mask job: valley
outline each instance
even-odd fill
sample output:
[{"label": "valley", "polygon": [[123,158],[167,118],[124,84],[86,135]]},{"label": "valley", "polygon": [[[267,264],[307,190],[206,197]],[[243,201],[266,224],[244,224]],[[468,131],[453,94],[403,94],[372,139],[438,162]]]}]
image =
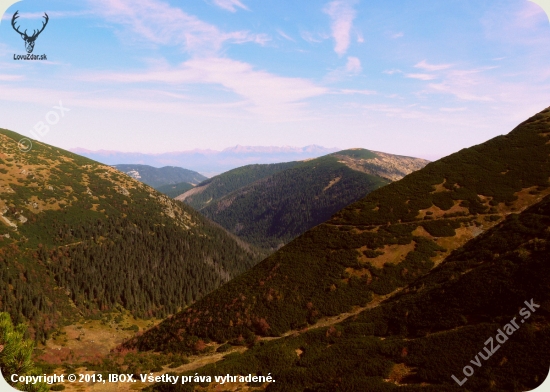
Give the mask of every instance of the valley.
[{"label": "valley", "polygon": [[[346,204],[311,227],[304,226],[285,244],[262,242],[252,235],[236,237],[180,201],[169,198],[133,178],[101,164],[39,144],[30,156],[17,151],[16,134],[2,130],[2,216],[4,220],[0,261],[4,263],[2,304],[16,322],[28,321],[30,335],[38,342],[33,359],[44,372],[68,372],[188,375],[273,374],[277,382],[265,384],[230,383],[223,390],[282,391],[290,385],[313,389],[459,391],[446,371],[458,373],[481,339],[514,314],[517,304],[536,296],[542,309],[524,325],[518,342],[505,345],[498,367],[491,360],[470,382],[476,388],[494,384],[505,390],[514,382],[528,388],[540,382],[544,369],[525,357],[527,349],[545,359],[544,343],[550,335],[550,282],[546,263],[550,198],[549,109],[527,120],[510,133],[432,163],[365,150],[347,150],[303,162],[246,166],[207,180],[179,197],[208,216],[236,209],[225,217],[239,216],[237,223],[262,221],[256,216],[267,216],[265,206],[284,222],[284,213],[273,206],[289,207],[304,199],[334,192],[330,198]],[[147,387],[154,391],[220,390],[214,383],[176,385],[138,382],[133,384],[63,384],[68,391],[138,390]],[[356,201],[344,201],[345,189],[361,190]],[[434,365],[442,355],[447,363],[444,367]],[[520,359],[532,369],[521,373]],[[289,216],[312,210],[297,208]],[[372,189],[358,187],[364,183],[373,185]],[[443,355],[442,347],[455,347]]]},{"label": "valley", "polygon": [[348,0],[298,1],[207,0],[193,1],[155,0],[34,1],[6,0],[0,8],[0,295],[0,391],[35,392],[541,392],[550,387],[550,29],[550,0],[370,1]]}]

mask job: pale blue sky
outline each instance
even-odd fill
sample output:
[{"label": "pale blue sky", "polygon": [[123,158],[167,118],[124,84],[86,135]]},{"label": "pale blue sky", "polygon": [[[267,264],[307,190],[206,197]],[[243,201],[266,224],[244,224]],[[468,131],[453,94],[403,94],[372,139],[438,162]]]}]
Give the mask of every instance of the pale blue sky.
[{"label": "pale blue sky", "polygon": [[[69,111],[41,140],[61,147],[148,152],[182,151],[197,148],[222,149],[233,145],[298,146],[313,144],[342,148],[357,147],[434,159],[507,132],[523,120],[550,105],[550,22],[540,7],[526,0],[339,0],[335,1],[239,0],[107,0],[71,1],[25,0],[9,8],[0,26],[0,126],[31,136],[30,131],[60,100]],[[48,62],[13,61],[13,55],[26,53],[22,38],[11,29],[10,21],[14,11],[20,10],[20,25],[31,30],[40,26],[44,10],[50,15],[50,22],[36,43],[34,54],[47,54]]]}]

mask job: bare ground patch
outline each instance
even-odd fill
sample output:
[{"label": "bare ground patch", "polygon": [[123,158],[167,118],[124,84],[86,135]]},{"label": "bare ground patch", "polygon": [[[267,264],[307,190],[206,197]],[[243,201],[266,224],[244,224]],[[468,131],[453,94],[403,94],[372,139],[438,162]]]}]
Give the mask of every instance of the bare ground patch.
[{"label": "bare ground patch", "polygon": [[[377,250],[384,253],[376,258],[368,258],[363,254],[357,259],[362,263],[369,263],[373,266],[378,268],[382,268],[385,264],[389,263],[393,264],[397,264],[403,261],[408,253],[414,250],[417,243],[413,241],[406,245],[386,245],[381,249]],[[365,246],[359,249],[359,253],[368,249],[369,248]]]},{"label": "bare ground patch", "polygon": [[393,383],[398,385],[401,384],[402,380],[406,377],[414,373],[414,369],[411,367],[406,366],[406,365],[402,363],[400,364],[395,364],[391,370],[387,380],[386,378],[384,381]]},{"label": "bare ground patch", "polygon": [[201,193],[205,191],[210,185],[211,184],[207,184],[207,185],[196,187],[186,192],[181,195],[176,197],[175,199],[180,201],[184,201],[188,198]]}]

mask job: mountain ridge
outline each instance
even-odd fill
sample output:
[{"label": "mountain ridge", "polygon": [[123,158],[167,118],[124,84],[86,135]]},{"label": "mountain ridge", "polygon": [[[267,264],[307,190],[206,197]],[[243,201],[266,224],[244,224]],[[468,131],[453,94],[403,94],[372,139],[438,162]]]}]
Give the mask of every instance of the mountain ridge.
[{"label": "mountain ridge", "polygon": [[421,159],[399,156],[362,149],[340,151],[318,158],[276,165],[258,165],[246,166],[217,176],[200,184],[195,188],[175,198],[183,201],[246,241],[266,249],[277,249],[302,233],[326,220],[343,207],[363,197],[371,191],[387,184],[425,166],[429,162]]}]

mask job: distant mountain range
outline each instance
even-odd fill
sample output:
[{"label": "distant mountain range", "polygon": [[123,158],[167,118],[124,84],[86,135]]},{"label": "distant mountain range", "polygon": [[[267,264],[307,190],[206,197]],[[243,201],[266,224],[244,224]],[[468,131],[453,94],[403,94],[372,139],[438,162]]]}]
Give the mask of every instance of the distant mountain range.
[{"label": "distant mountain range", "polygon": [[[185,376],[248,375],[271,375],[276,383],[246,385],[268,391],[423,391],[434,392],[475,391],[524,391],[536,388],[547,378],[550,359],[550,271],[547,257],[550,253],[550,108],[521,123],[512,132],[443,158],[395,182],[374,191],[334,215],[331,219],[303,234],[248,271],[147,332],[126,342],[120,349],[209,355],[207,350],[232,351],[222,359],[211,356],[210,365],[185,369]],[[176,387],[159,383],[152,388],[157,391],[198,391],[199,383]],[[200,382],[200,390],[217,391],[217,383]]]},{"label": "distant mountain range", "polygon": [[235,168],[251,164],[264,164],[295,161],[314,158],[334,152],[339,149],[312,145],[304,147],[266,147],[258,146],[254,147],[238,145],[221,151],[209,150],[201,150],[197,149],[188,151],[172,152],[156,154],[132,153],[102,150],[92,151],[81,148],[75,148],[70,151],[108,165],[129,164],[138,164],[156,167],[173,166],[182,167],[199,172],[209,177],[222,173]]},{"label": "distant mountain range", "polygon": [[294,162],[265,165],[251,165],[232,170],[205,181],[176,198],[190,205],[228,230],[252,244],[271,250],[279,248],[307,230],[325,221],[342,208],[360,199],[372,191],[425,166],[429,162],[420,159],[375,152],[363,149],[352,149],[301,162]]}]

